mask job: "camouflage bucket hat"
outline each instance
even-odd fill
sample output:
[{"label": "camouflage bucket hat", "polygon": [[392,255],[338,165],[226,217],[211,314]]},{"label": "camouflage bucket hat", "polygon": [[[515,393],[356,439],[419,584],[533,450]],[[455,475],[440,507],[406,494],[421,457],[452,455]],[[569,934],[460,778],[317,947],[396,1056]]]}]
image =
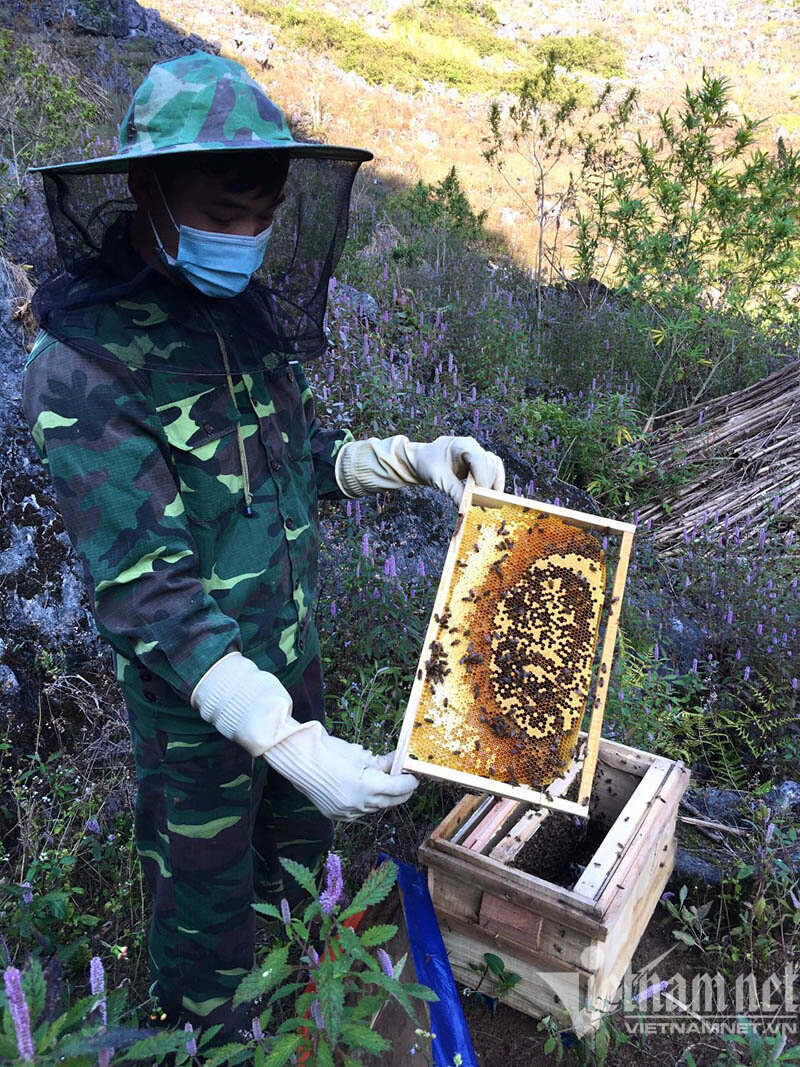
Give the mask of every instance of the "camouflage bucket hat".
[{"label": "camouflage bucket hat", "polygon": [[130,160],[180,153],[255,150],[286,151],[292,158],[311,158],[363,162],[373,158],[372,153],[356,148],[315,144],[295,141],[283,114],[238,62],[200,51],[191,54],[154,65],[135,93],[119,131],[119,151],[114,155],[31,169],[50,174],[82,174],[121,173],[127,171]]}]

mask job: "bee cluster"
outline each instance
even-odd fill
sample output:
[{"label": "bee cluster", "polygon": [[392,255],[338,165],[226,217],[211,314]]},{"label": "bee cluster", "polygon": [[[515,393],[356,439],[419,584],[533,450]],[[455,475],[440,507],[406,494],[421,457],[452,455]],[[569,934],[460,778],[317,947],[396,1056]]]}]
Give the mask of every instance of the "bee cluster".
[{"label": "bee cluster", "polygon": [[602,545],[592,534],[561,519],[520,505],[506,504],[491,508],[472,505],[465,515],[463,535],[444,611],[433,618],[438,628],[421,669],[423,684],[408,753],[419,759],[507,783],[542,790],[562,774],[575,752],[578,732],[589,694],[605,583],[605,565]]}]

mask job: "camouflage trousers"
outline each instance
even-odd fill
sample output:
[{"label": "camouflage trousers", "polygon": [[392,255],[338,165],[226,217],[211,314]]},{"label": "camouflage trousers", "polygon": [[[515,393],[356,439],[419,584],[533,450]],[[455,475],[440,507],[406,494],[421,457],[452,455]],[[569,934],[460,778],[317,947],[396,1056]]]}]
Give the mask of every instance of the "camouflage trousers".
[{"label": "camouflage trousers", "polygon": [[[331,846],[333,824],[261,757],[253,758],[240,746],[216,732],[206,738],[181,737],[137,723],[129,704],[128,714],[138,781],[135,821],[136,844],[153,907],[148,943],[152,994],[156,996],[170,1024],[188,1022],[203,1029],[220,1022],[224,1027],[213,1041],[217,1045],[251,1022],[244,1004],[234,1011],[230,1000],[242,977],[253,968],[257,913],[250,907],[253,900],[277,903],[284,895],[292,906],[301,900],[304,891],[282,869],[278,857],[288,857],[316,869]],[[289,691],[293,699],[293,716],[300,721],[324,718],[321,664],[319,658],[312,661],[298,684]]]}]

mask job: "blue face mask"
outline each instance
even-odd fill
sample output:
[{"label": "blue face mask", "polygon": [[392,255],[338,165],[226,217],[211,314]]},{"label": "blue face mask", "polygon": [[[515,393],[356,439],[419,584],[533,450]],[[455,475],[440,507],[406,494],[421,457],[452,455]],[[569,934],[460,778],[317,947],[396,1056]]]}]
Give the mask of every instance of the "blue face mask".
[{"label": "blue face mask", "polygon": [[173,257],[166,251],[150,216],[148,216],[156,242],[158,256],[169,268],[204,294],[213,297],[231,297],[243,292],[250,280],[251,276],[262,264],[272,228],[272,224],[259,234],[253,237],[207,231],[176,223],[157,178],[155,179],[171,221],[178,234],[177,256]]}]

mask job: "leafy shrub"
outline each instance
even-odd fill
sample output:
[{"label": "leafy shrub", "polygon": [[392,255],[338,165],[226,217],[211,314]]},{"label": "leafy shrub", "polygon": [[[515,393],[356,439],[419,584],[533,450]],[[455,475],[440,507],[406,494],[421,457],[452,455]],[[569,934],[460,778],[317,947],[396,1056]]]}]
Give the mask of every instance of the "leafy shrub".
[{"label": "leafy shrub", "polygon": [[478,213],[473,212],[454,165],[444,179],[434,185],[420,180],[417,185],[392,197],[388,205],[391,212],[398,209],[408,211],[416,224],[421,227],[440,226],[466,239],[476,239],[481,236],[487,213],[485,210]]},{"label": "leafy shrub", "polygon": [[570,69],[582,69],[605,76],[624,75],[625,71],[624,52],[620,44],[604,36],[589,34],[578,36],[546,36],[537,40],[534,52],[544,62],[550,55],[557,65]]},{"label": "leafy shrub", "polygon": [[97,106],[86,98],[74,76],[65,81],[26,44],[20,44],[11,30],[0,30],[0,144],[4,156],[12,161],[14,172],[10,177],[13,186],[18,186],[28,166],[35,162],[46,165],[58,152],[74,144],[76,127],[81,129],[96,117]]},{"label": "leafy shrub", "polygon": [[647,386],[653,411],[698,400],[713,385],[731,387],[724,377],[750,344],[754,328],[780,342],[796,330],[797,316],[786,295],[800,268],[800,231],[795,210],[800,184],[800,154],[779,145],[774,155],[753,147],[762,120],[735,119],[731,109],[729,81],[705,73],[697,91],[687,86],[682,107],[675,116],[668,109],[659,113],[659,135],[652,143],[639,133],[629,148],[619,141],[610,171],[607,148],[592,141],[585,156],[577,215],[577,270],[588,278],[610,262],[610,273],[620,287],[648,311],[635,322],[655,368]]}]

